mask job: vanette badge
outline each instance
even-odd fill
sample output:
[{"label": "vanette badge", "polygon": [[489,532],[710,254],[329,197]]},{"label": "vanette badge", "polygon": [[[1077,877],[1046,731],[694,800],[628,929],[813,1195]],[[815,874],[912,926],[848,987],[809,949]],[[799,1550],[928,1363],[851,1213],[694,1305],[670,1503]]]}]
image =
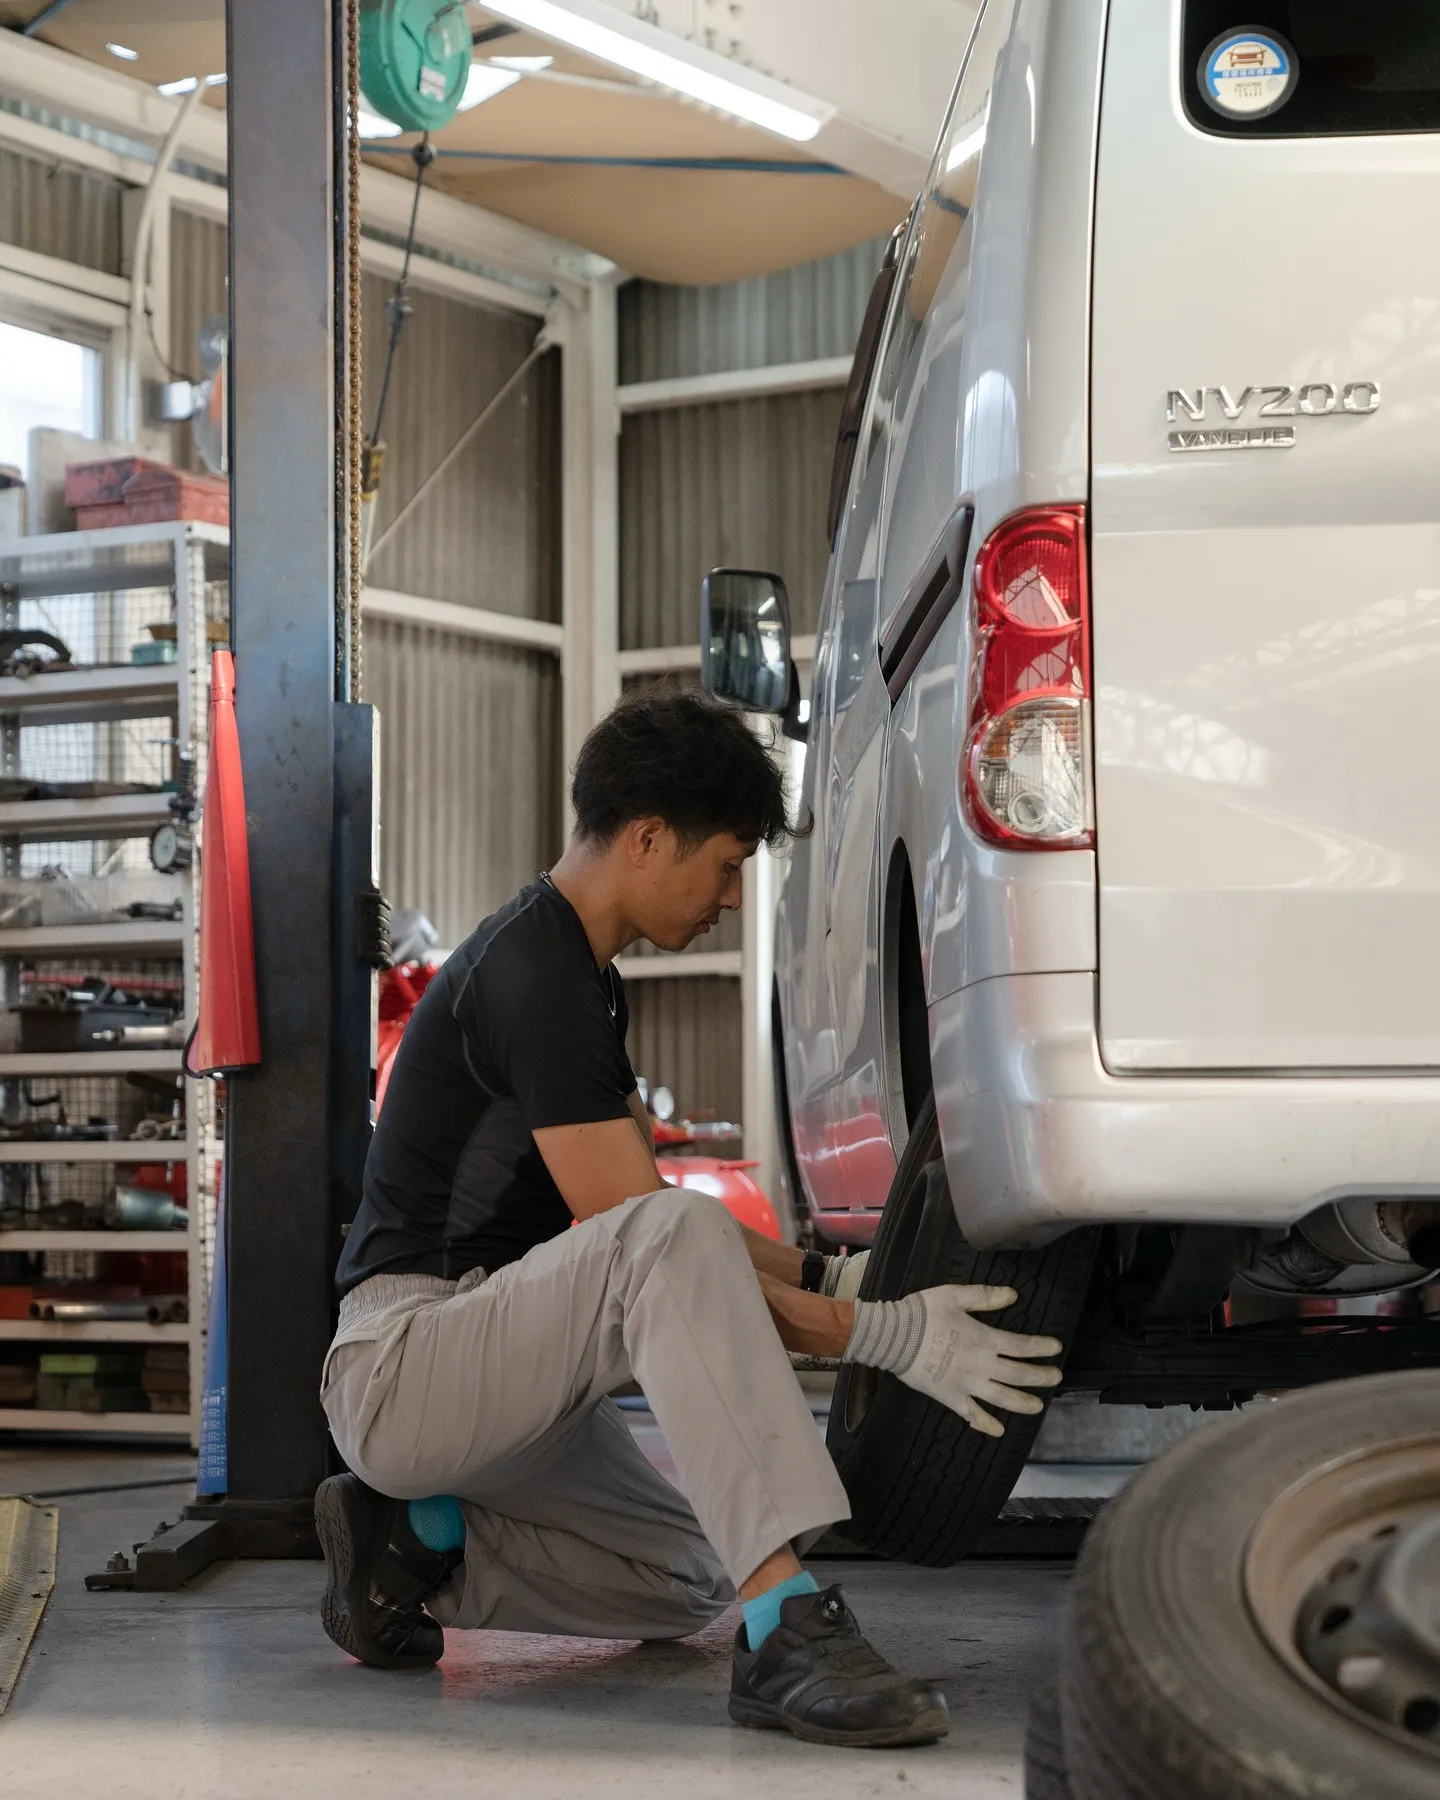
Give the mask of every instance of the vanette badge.
[{"label": "vanette badge", "polygon": [[[1168,390],[1165,415],[1172,428],[1167,439],[1171,453],[1255,449],[1288,449],[1298,441],[1294,424],[1264,425],[1242,423],[1242,417],[1251,407],[1256,420],[1280,420],[1348,415],[1352,417],[1368,416],[1379,409],[1381,394],[1378,382],[1357,380],[1338,387],[1332,382],[1312,382],[1295,387],[1283,385],[1246,386],[1233,396],[1227,386]],[[1207,420],[1212,396],[1225,426],[1213,429]]]}]

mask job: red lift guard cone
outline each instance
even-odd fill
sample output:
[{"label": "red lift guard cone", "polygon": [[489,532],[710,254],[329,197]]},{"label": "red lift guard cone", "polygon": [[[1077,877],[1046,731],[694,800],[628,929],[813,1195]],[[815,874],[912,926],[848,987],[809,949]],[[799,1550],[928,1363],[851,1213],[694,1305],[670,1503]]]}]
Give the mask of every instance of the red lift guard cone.
[{"label": "red lift guard cone", "polygon": [[187,1065],[191,1074],[207,1074],[253,1066],[261,1062],[243,778],[234,700],[234,662],[230,650],[213,651],[209,715],[209,758],[203,816],[201,898],[199,1014]]}]

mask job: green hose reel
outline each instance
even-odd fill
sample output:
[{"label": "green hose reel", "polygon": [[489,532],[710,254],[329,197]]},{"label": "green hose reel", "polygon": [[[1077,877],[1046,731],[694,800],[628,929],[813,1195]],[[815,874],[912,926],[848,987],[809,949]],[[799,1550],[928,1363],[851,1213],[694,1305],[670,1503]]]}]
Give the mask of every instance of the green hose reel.
[{"label": "green hose reel", "polygon": [[436,131],[448,123],[457,111],[465,89],[472,54],[471,35],[462,0],[360,0],[360,73],[362,92],[370,108],[407,132]]}]

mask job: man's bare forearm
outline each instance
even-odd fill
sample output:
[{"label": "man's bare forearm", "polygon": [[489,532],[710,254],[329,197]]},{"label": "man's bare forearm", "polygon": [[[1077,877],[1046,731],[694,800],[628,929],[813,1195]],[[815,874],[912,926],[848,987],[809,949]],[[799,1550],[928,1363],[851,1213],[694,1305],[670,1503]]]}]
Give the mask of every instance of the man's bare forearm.
[{"label": "man's bare forearm", "polygon": [[803,1291],[757,1269],[757,1279],[782,1342],[788,1350],[804,1355],[830,1357],[840,1357],[849,1342],[854,1323],[854,1304]]},{"label": "man's bare forearm", "polygon": [[740,1227],[746,1248],[756,1272],[795,1289],[800,1287],[804,1253],[797,1248],[779,1243],[742,1224]]}]

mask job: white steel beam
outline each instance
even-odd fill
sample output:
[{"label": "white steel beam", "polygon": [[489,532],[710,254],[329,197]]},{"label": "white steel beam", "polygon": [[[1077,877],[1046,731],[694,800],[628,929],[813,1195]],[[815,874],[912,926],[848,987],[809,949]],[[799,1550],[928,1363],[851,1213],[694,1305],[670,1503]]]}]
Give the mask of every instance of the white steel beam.
[{"label": "white steel beam", "polygon": [[111,300],[94,295],[74,286],[62,285],[24,273],[0,263],[0,298],[21,310],[41,315],[44,320],[72,321],[87,329],[86,333],[103,344],[111,333],[123,330],[128,318],[127,309]]},{"label": "white steel beam", "polygon": [[593,282],[589,290],[591,477],[593,685],[592,715],[596,722],[605,716],[620,697],[619,642],[619,412],[616,404],[618,359],[617,284],[612,278]]},{"label": "white steel beam", "polygon": [[[410,261],[409,278],[412,286],[469,303],[543,318],[551,305],[549,296],[479,274],[417,253]],[[401,248],[362,236],[361,257],[362,269],[392,278],[398,277],[404,260]]]},{"label": "white steel beam", "polygon": [[[701,647],[697,644],[626,650],[620,651],[616,659],[621,677],[697,671],[701,665]],[[794,662],[804,667],[813,661],[815,641],[813,634],[804,634],[792,638],[791,649]]]},{"label": "white steel beam", "polygon": [[[781,1215],[781,1189],[772,1064],[771,1003],[774,974],[774,921],[779,889],[777,861],[763,844],[744,866],[742,980],[742,1106],[745,1157],[757,1162],[756,1180]],[[795,1222],[781,1218],[789,1233]]]},{"label": "white steel beam", "polygon": [[119,308],[122,314],[128,305],[130,284],[126,279],[22,248],[9,243],[0,242],[0,271],[98,302],[108,309]]},{"label": "white steel beam", "polygon": [[570,778],[582,742],[594,722],[595,661],[594,622],[594,534],[592,526],[593,475],[589,307],[584,299],[560,298],[550,312],[549,331],[561,349],[561,541],[562,637],[561,664],[562,712],[562,805],[567,837],[573,821],[569,790]]},{"label": "white steel beam", "polygon": [[362,594],[362,615],[370,617],[419,626],[559,656],[563,648],[563,628],[559,624],[519,617],[389,590],[366,587]]},{"label": "white steel beam", "polygon": [[664,410],[703,404],[841,387],[849,380],[853,359],[847,356],[627,384],[616,389],[616,401],[621,413]]}]

